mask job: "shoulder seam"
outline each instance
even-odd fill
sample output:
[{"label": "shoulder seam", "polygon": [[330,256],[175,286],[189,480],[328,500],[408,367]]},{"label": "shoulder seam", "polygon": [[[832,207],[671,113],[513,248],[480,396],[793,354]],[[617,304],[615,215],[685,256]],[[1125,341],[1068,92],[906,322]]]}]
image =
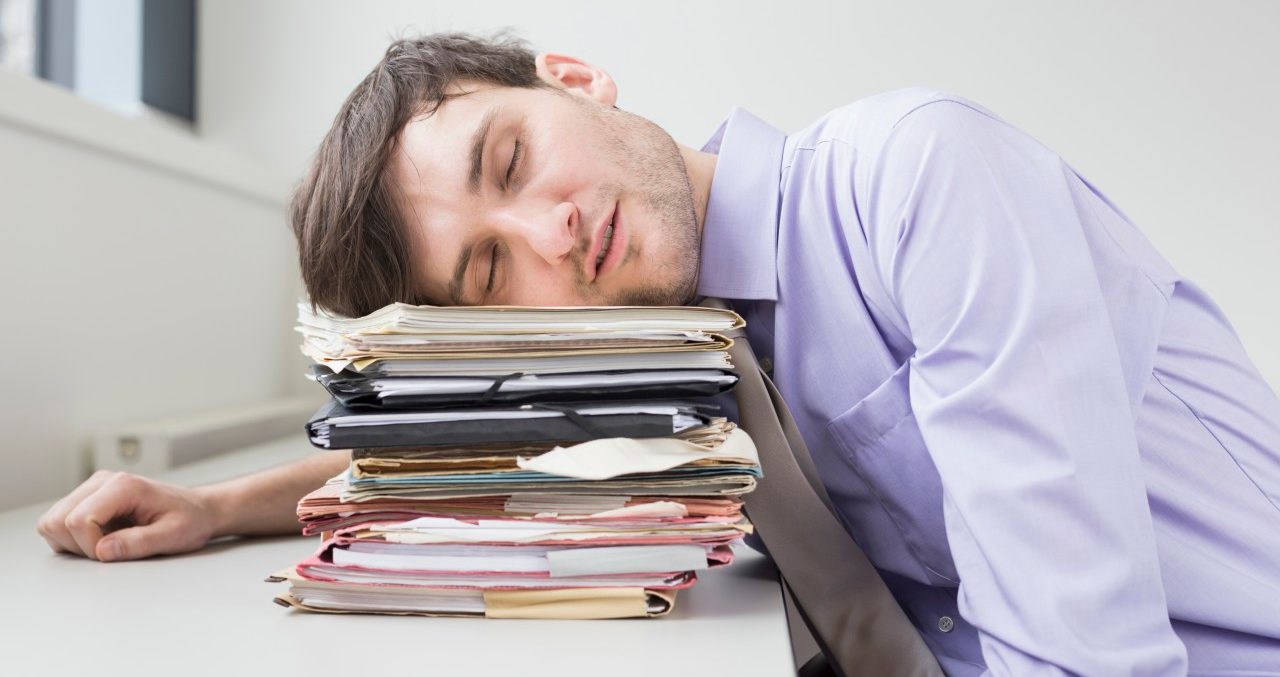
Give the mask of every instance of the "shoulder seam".
[{"label": "shoulder seam", "polygon": [[1180,395],[1176,392],[1160,377],[1159,370],[1153,368],[1151,376],[1158,384],[1181,404],[1196,420],[1203,430],[1218,443],[1220,450],[1228,456],[1238,469],[1253,485],[1267,502],[1278,511],[1280,511],[1280,505],[1264,490],[1255,477],[1246,470],[1237,457],[1223,442],[1221,438],[1206,422],[1200,411],[1189,403]]},{"label": "shoulder seam", "polygon": [[972,105],[963,101],[953,98],[936,98],[917,105],[904,113],[891,125],[890,129],[893,130],[908,117],[912,114],[921,109],[934,104],[943,103],[953,103],[968,109],[995,121],[1001,121],[987,112],[979,109]]}]

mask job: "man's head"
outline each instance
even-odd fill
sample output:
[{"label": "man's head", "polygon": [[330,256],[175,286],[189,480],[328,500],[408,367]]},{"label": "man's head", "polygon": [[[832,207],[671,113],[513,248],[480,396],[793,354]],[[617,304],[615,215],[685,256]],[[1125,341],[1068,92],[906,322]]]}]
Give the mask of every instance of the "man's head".
[{"label": "man's head", "polygon": [[362,315],[393,301],[440,304],[582,305],[677,304],[691,299],[697,274],[699,227],[689,177],[679,146],[657,125],[615,107],[616,87],[606,73],[576,59],[552,54],[535,55],[513,39],[482,40],[465,35],[443,34],[393,43],[382,60],[347,99],[321,145],[310,172],[294,196],[290,217],[298,242],[303,279],[314,304],[344,315]]}]

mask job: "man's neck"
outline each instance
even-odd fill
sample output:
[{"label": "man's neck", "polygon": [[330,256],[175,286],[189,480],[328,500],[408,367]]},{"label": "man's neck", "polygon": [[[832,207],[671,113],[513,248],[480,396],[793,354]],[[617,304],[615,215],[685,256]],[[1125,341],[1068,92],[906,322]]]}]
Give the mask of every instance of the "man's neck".
[{"label": "man's neck", "polygon": [[698,233],[701,237],[717,161],[717,155],[703,152],[678,144],[679,150],[683,158],[690,183]]}]

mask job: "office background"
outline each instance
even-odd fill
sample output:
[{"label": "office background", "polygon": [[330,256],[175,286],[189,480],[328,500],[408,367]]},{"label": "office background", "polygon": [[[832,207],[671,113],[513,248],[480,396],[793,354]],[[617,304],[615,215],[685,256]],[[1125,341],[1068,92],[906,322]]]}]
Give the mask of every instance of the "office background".
[{"label": "office background", "polygon": [[[918,84],[946,89],[977,100],[1058,151],[1123,209],[1180,271],[1206,288],[1222,305],[1272,387],[1280,386],[1280,305],[1274,270],[1280,251],[1280,90],[1279,4],[1266,0],[1027,3],[1010,0],[965,2],[653,1],[642,3],[477,1],[220,0],[195,6],[195,122],[186,126],[140,109],[119,111],[10,70],[0,73],[0,285],[5,383],[0,390],[0,509],[62,494],[81,479],[88,436],[104,427],[312,393],[296,354],[292,304],[300,293],[291,236],[283,218],[287,196],[344,96],[377,60],[389,39],[422,31],[513,29],[537,47],[577,55],[608,70],[619,83],[621,106],[652,119],[685,144],[699,146],[734,104],[786,130],[793,131],[834,107],[883,90]],[[143,0],[114,0],[81,12],[80,21],[121,21],[109,8]]]}]

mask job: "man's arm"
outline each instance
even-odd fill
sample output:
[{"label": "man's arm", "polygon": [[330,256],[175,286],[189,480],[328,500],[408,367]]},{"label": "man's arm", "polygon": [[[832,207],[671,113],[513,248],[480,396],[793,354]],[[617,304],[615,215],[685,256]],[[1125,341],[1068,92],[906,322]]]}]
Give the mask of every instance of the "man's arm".
[{"label": "man's arm", "polygon": [[1170,624],[1120,351],[1100,285],[1103,274],[1093,263],[1082,216],[1069,187],[1075,178],[1059,157],[1017,130],[963,103],[943,101],[921,106],[898,123],[878,160],[868,222],[877,269],[915,346],[909,384],[913,412],[942,482],[947,537],[960,579],[959,610],[978,631],[989,672],[1000,675],[1085,674],[1169,675],[1187,672],[1186,651]]},{"label": "man's arm", "polygon": [[226,482],[194,488],[173,485],[122,472],[99,471],[49,509],[37,522],[37,530],[55,551],[66,552],[104,561],[136,559],[159,554],[174,554],[200,549],[212,538],[228,535],[261,535],[297,533],[300,529],[296,516],[296,504],[301,497],[341,471],[350,459],[346,451],[318,452],[299,461]]}]

